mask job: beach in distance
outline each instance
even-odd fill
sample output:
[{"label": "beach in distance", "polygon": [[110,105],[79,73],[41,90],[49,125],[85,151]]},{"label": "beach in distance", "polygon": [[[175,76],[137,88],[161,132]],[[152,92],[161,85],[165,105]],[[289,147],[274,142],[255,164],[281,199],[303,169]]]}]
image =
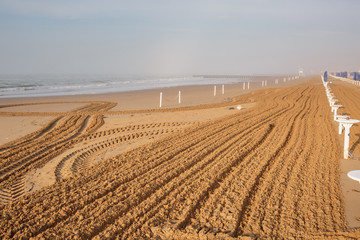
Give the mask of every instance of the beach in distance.
[{"label": "beach in distance", "polygon": [[[123,77],[116,76],[110,77],[93,75],[80,77],[78,76],[53,76],[51,77],[31,75],[32,76],[2,76],[0,79],[0,105],[20,103],[57,101],[71,101],[102,100],[106,98],[110,98],[117,103],[116,109],[128,110],[141,109],[154,109],[159,107],[160,96],[160,92],[163,92],[163,103],[162,107],[170,107],[196,105],[220,102],[237,95],[247,93],[251,90],[254,90],[265,87],[266,80],[266,87],[275,87],[288,86],[292,84],[290,76],[232,76],[228,77],[224,76],[207,76],[175,77],[170,78],[168,77]],[[179,105],[179,90],[181,93],[181,102]],[[57,82],[57,78],[64,79]],[[222,85],[224,85],[224,95],[223,93]],[[214,87],[217,87],[214,95]],[[9,85],[9,81],[14,83]],[[34,78],[39,80],[33,81]]]},{"label": "beach in distance", "polygon": [[[57,96],[0,98],[0,174],[0,231],[2,239],[21,238],[88,238],[151,239],[225,239],[290,238],[318,239],[359,238],[360,211],[357,206],[359,183],[346,177],[347,171],[360,167],[360,150],[358,143],[359,125],[352,126],[350,141],[352,156],[350,160],[342,159],[342,135],[338,134],[320,76],[275,76],[260,78],[246,82],[167,87],[115,93]],[[332,78],[330,87],[343,106],[339,114],[350,114],[352,118],[360,118],[360,104],[355,101],[360,95],[360,89]],[[162,93],[162,105],[160,108],[160,93]]]},{"label": "beach in distance", "polygon": [[[79,95],[90,94],[113,93],[126,92],[140,90],[145,90],[162,88],[200,85],[223,84],[237,83],[246,82],[252,80],[251,76],[202,75],[184,76],[161,76],[123,75],[119,74],[109,75],[94,74],[82,75],[78,74],[62,75],[38,75],[34,74],[22,75],[0,75],[0,98],[33,97],[50,96]],[[266,76],[261,77],[257,77],[257,79],[265,78]]]}]

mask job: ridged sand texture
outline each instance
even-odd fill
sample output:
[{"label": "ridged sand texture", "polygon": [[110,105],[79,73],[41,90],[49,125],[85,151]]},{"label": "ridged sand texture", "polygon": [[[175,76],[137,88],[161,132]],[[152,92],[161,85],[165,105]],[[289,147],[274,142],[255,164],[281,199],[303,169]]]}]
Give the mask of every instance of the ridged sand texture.
[{"label": "ridged sand texture", "polygon": [[[341,190],[339,182],[339,160],[341,149],[323,88],[319,78],[294,87],[264,90],[240,97],[233,102],[220,105],[240,103],[251,99],[257,102],[256,106],[218,119],[191,126],[153,142],[106,160],[89,168],[85,168],[74,177],[63,179],[55,184],[33,194],[21,197],[11,203],[0,207],[0,232],[2,238],[35,238],[126,239],[197,239],[250,239],[254,238],[287,239],[295,238],[312,239],[355,239],[360,237],[360,230],[349,230],[345,220]],[[105,135],[110,131],[93,133],[102,123],[102,118],[92,115],[70,114],[58,118],[40,131],[25,137],[2,148],[1,155],[1,186],[10,186],[29,169],[42,164],[54,155],[50,153],[61,151],[80,141]],[[342,97],[340,87],[337,98],[345,99],[347,92]],[[352,101],[359,109],[360,102]],[[75,153],[72,158],[80,157]],[[92,112],[84,108],[85,113]],[[360,94],[353,95],[359,99]]]}]

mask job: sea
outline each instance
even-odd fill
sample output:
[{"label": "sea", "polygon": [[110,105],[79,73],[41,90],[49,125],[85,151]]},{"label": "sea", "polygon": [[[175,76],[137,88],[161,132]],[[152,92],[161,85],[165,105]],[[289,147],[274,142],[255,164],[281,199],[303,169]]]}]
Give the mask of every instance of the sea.
[{"label": "sea", "polygon": [[0,98],[36,97],[45,96],[55,96],[105,93],[122,92],[150,89],[171,87],[180,86],[203,85],[212,84],[227,84],[247,81],[246,79],[205,77],[197,76],[158,76],[100,75],[0,75]]}]

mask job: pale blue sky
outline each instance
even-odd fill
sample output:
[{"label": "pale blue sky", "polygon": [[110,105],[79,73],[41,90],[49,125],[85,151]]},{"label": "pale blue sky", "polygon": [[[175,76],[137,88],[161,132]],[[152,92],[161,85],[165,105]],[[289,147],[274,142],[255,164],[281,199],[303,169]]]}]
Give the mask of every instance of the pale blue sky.
[{"label": "pale blue sky", "polygon": [[180,1],[168,0],[132,0],[126,1],[102,0],[0,0],[0,74],[39,74],[141,74],[164,75],[215,74],[262,74],[295,73],[300,66],[308,73],[317,73],[323,70],[360,70],[360,0],[277,0],[273,1],[259,0],[244,1],[240,0],[184,0]]}]

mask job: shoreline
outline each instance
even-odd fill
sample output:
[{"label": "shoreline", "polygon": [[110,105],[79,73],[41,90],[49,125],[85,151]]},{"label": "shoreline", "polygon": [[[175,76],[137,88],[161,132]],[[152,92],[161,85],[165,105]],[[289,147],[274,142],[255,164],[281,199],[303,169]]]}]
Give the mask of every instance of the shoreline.
[{"label": "shoreline", "polygon": [[[255,90],[270,88],[277,88],[289,86],[296,84],[301,83],[303,78],[284,82],[279,78],[278,84],[275,84],[275,77],[272,79],[267,81],[267,86],[262,86],[262,82],[250,82],[250,89],[249,89],[246,81],[245,91],[243,88],[244,87],[243,83],[238,83],[224,84],[226,93],[222,94],[222,84],[193,85],[169,87],[150,89],[119,92],[92,94],[63,95],[59,96],[24,97],[0,98],[0,111],[4,111],[3,105],[10,105],[34,103],[59,102],[71,102],[104,101],[104,100],[118,103],[112,110],[116,111],[129,110],[160,109],[159,104],[159,96],[160,92],[163,92],[163,97],[162,108],[169,108],[191,106],[218,103],[231,100],[231,98],[245,94]],[[178,94],[181,90],[181,104],[178,103],[179,99]],[[214,86],[216,86],[216,96],[214,96]]]},{"label": "shoreline", "polygon": [[81,95],[103,94],[134,91],[151,90],[161,88],[177,87],[222,84],[234,84],[246,82],[257,82],[263,80],[271,80],[279,77],[279,79],[292,77],[292,75],[257,76],[237,75],[203,75],[181,76],[136,76],[85,76],[48,76],[48,77],[33,75],[19,77],[9,76],[9,79],[3,78],[0,73],[0,98],[35,97],[41,97]]}]

